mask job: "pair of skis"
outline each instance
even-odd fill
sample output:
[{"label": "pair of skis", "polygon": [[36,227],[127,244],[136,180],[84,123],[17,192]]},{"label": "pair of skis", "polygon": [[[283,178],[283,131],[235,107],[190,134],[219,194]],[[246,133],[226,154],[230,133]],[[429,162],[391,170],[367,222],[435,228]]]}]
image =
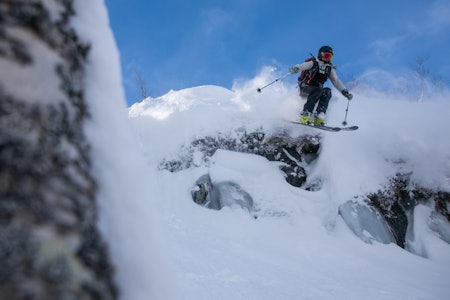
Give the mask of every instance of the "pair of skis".
[{"label": "pair of skis", "polygon": [[289,120],[288,122],[314,128],[322,130],[334,132],[345,131],[353,131],[358,129],[358,126],[347,126],[343,127],[335,126],[319,125],[309,124],[300,123],[299,121],[293,121]]}]

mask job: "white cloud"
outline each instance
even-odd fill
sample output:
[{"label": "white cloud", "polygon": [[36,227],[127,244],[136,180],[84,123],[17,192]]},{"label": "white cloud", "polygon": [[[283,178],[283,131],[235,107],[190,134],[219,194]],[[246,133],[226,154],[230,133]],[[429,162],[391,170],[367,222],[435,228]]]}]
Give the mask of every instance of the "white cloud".
[{"label": "white cloud", "polygon": [[397,51],[402,43],[407,37],[408,36],[404,35],[402,36],[395,36],[383,39],[379,39],[372,42],[370,45],[374,53],[377,57],[385,57]]},{"label": "white cloud", "polygon": [[438,0],[430,3],[428,7],[419,17],[409,16],[410,21],[406,22],[404,27],[392,31],[392,35],[373,41],[370,45],[373,52],[374,56],[385,59],[394,56],[406,46],[416,49],[420,49],[423,45],[418,44],[415,40],[419,38],[425,45],[427,40],[434,39],[444,38],[448,39],[448,32],[450,29],[450,2],[446,0]]},{"label": "white cloud", "polygon": [[227,27],[228,25],[232,23],[232,17],[227,12],[222,9],[218,8],[212,8],[214,9],[204,10],[201,12],[203,33],[208,36],[212,34],[217,31]]},{"label": "white cloud", "polygon": [[438,0],[430,4],[429,8],[424,11],[422,18],[416,19],[408,23],[407,30],[412,35],[417,35],[421,36],[426,35],[433,35],[446,34],[450,26],[450,2]]},{"label": "white cloud", "polygon": [[447,33],[447,31],[450,27],[450,1],[438,1],[434,2],[426,14],[427,18],[424,28],[434,33],[440,33],[442,32]]}]

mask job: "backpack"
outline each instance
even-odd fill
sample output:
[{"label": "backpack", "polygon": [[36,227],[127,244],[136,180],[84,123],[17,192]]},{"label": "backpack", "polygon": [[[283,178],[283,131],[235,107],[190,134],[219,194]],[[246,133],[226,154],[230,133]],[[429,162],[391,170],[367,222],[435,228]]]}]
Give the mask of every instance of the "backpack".
[{"label": "backpack", "polygon": [[313,67],[310,69],[306,70],[302,70],[298,78],[298,84],[300,87],[302,83],[306,82],[306,84],[309,84],[312,79],[317,71],[318,69],[318,63],[314,56],[311,55],[311,57],[307,59],[305,59],[305,62],[313,61],[314,63]]},{"label": "backpack", "polygon": [[[298,86],[301,87],[304,85],[309,85],[314,77],[316,76],[316,74],[319,70],[319,64],[316,58],[311,54],[311,57],[305,60],[305,62],[313,61],[313,67],[307,70],[302,70],[298,78]],[[325,75],[319,74],[321,77],[326,76],[327,79],[331,73],[331,69],[336,69],[336,66],[332,65],[331,63],[327,63],[328,67],[327,66]]]}]

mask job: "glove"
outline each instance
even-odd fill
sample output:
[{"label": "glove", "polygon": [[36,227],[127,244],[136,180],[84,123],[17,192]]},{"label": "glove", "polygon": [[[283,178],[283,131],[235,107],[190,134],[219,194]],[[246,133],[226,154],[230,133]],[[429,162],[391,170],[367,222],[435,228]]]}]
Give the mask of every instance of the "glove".
[{"label": "glove", "polygon": [[289,72],[292,74],[296,74],[299,70],[300,69],[296,66],[289,68]]},{"label": "glove", "polygon": [[349,100],[351,100],[353,97],[353,95],[349,93],[347,89],[343,89],[345,90],[342,90],[342,95],[348,99]]}]

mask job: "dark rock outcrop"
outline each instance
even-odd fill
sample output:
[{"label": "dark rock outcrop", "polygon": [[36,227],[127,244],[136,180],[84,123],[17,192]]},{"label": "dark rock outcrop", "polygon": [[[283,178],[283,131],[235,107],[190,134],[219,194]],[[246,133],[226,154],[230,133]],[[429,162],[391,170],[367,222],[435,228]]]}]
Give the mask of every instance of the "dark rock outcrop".
[{"label": "dark rock outcrop", "polygon": [[286,181],[292,185],[300,188],[306,182],[306,176],[305,167],[317,157],[320,146],[319,137],[307,135],[294,138],[283,132],[274,133],[269,135],[262,130],[252,132],[248,132],[241,128],[232,133],[227,135],[218,133],[215,137],[209,136],[197,139],[190,144],[183,147],[175,158],[161,162],[159,168],[168,170],[172,172],[179,171],[190,167],[194,165],[194,153],[199,152],[203,154],[203,161],[197,164],[204,164],[208,165],[210,159],[218,149],[254,154],[263,156],[270,161],[278,161],[284,163],[280,168],[285,175]]},{"label": "dark rock outcrop", "polygon": [[420,204],[428,205],[434,207],[434,211],[450,221],[450,213],[447,208],[450,207],[450,193],[442,191],[436,191],[423,187],[411,182],[410,174],[398,174],[395,178],[391,179],[390,184],[384,189],[372,194],[367,195],[367,203],[379,211],[386,221],[395,237],[397,244],[404,249],[405,245],[405,238],[408,226],[411,220],[414,208]]}]

